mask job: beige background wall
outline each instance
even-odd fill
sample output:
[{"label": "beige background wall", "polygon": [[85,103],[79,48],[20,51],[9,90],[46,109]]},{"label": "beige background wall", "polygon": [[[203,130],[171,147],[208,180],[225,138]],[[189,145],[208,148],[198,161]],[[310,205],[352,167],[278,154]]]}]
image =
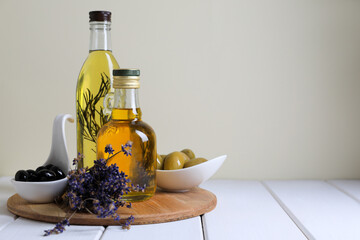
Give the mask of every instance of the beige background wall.
[{"label": "beige background wall", "polygon": [[[228,159],[215,177],[222,178],[257,179],[311,178],[360,178],[360,1],[328,0],[273,0],[241,1],[237,0],[137,1],[26,1],[1,0],[0,83],[1,120],[0,125],[0,176],[12,175],[19,169],[35,168],[47,159],[50,148],[52,121],[57,113],[75,113],[75,90],[78,73],[88,53],[89,32],[88,27],[88,11],[103,9],[113,11],[112,38],[114,55],[122,67],[139,67],[142,72],[140,99],[144,120],[154,127],[157,134],[159,153],[165,153],[187,147],[193,148],[197,154],[210,158],[223,154],[228,154]],[[67,135],[70,157],[75,156],[75,125],[67,124]]]}]

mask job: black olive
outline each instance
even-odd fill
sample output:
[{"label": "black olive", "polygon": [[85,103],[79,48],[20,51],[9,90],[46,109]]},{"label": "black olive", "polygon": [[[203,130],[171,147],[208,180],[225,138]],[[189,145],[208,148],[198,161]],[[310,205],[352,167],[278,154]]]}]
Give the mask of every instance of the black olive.
[{"label": "black olive", "polygon": [[56,179],[61,179],[66,177],[66,176],[62,170],[56,166],[53,166],[49,169],[54,172],[56,176]]},{"label": "black olive", "polygon": [[44,167],[49,170],[50,170],[52,166],[53,168],[54,165],[53,164],[49,164]]},{"label": "black olive", "polygon": [[29,177],[29,174],[24,170],[19,170],[15,175],[15,180],[18,181],[28,181]]},{"label": "black olive", "polygon": [[45,169],[38,171],[38,175],[40,179],[40,181],[52,181],[56,180],[56,176],[54,172],[50,170],[46,169]]},{"label": "black olive", "polygon": [[29,177],[28,181],[32,182],[36,182],[39,181],[39,177],[37,172],[33,170],[30,169],[26,171],[28,173]]},{"label": "black olive", "polygon": [[45,168],[47,167],[41,166],[37,168],[36,171],[37,172],[41,171],[42,170],[47,169]]}]

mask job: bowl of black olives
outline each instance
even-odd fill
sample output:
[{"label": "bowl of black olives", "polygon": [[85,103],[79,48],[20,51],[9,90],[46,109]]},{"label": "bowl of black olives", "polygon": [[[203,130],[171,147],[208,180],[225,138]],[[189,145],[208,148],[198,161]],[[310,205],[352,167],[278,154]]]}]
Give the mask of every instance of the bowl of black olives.
[{"label": "bowl of black olives", "polygon": [[32,203],[46,203],[53,202],[56,197],[61,195],[64,191],[66,187],[67,183],[67,178],[65,173],[58,167],[52,164],[47,164],[49,165],[39,167],[35,170],[20,170],[16,172],[15,177],[11,181],[14,186],[17,193],[24,199]]},{"label": "bowl of black olives", "polygon": [[157,186],[166,191],[173,192],[184,192],[190,190],[190,189],[199,185],[207,180],[216,173],[221,166],[225,160],[227,156],[224,155],[208,160],[202,157],[196,157],[193,151],[189,149],[184,149],[181,151],[176,151],[166,155],[157,155],[157,170],[156,172]]}]

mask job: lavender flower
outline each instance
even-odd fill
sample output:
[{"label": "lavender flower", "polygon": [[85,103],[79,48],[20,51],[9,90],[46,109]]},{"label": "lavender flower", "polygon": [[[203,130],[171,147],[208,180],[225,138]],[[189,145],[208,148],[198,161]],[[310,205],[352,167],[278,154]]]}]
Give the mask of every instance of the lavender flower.
[{"label": "lavender flower", "polygon": [[125,153],[123,154],[127,156],[131,155],[130,156],[132,155],[131,150],[133,142],[132,141],[128,141],[126,144],[121,146],[122,150],[122,152]]},{"label": "lavender flower", "polygon": [[134,221],[134,217],[131,215],[126,221],[124,225],[121,227],[124,229],[130,229],[131,222],[132,224]]},{"label": "lavender flower", "polygon": [[77,157],[73,159],[73,165],[77,165],[80,160],[83,159],[84,156],[80,153],[79,152]]},{"label": "lavender flower", "polygon": [[137,185],[131,184],[131,187],[133,191],[139,192],[141,192],[139,191],[144,192],[146,188],[146,184],[145,184],[141,187],[138,183]]},{"label": "lavender flower", "polygon": [[44,236],[47,236],[53,234],[57,234],[61,233],[65,230],[65,226],[69,226],[70,225],[69,220],[70,219],[65,218],[65,219],[56,224],[54,228],[53,229],[45,230]]},{"label": "lavender flower", "polygon": [[113,154],[114,150],[115,149],[113,149],[111,144],[107,144],[109,145],[106,145],[105,149],[105,153],[109,153],[110,155]]}]

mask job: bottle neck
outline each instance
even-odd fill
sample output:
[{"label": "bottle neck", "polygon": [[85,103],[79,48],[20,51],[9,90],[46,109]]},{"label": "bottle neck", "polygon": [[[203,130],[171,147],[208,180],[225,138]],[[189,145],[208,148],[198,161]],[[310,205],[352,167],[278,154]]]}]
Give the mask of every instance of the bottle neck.
[{"label": "bottle neck", "polygon": [[114,94],[114,106],[112,110],[111,118],[114,120],[141,120],[141,112],[139,104],[138,93],[138,89],[115,89]]},{"label": "bottle neck", "polygon": [[112,51],[111,40],[111,36],[110,32],[111,28],[111,22],[90,22],[90,43],[89,50],[90,52],[98,50]]}]

